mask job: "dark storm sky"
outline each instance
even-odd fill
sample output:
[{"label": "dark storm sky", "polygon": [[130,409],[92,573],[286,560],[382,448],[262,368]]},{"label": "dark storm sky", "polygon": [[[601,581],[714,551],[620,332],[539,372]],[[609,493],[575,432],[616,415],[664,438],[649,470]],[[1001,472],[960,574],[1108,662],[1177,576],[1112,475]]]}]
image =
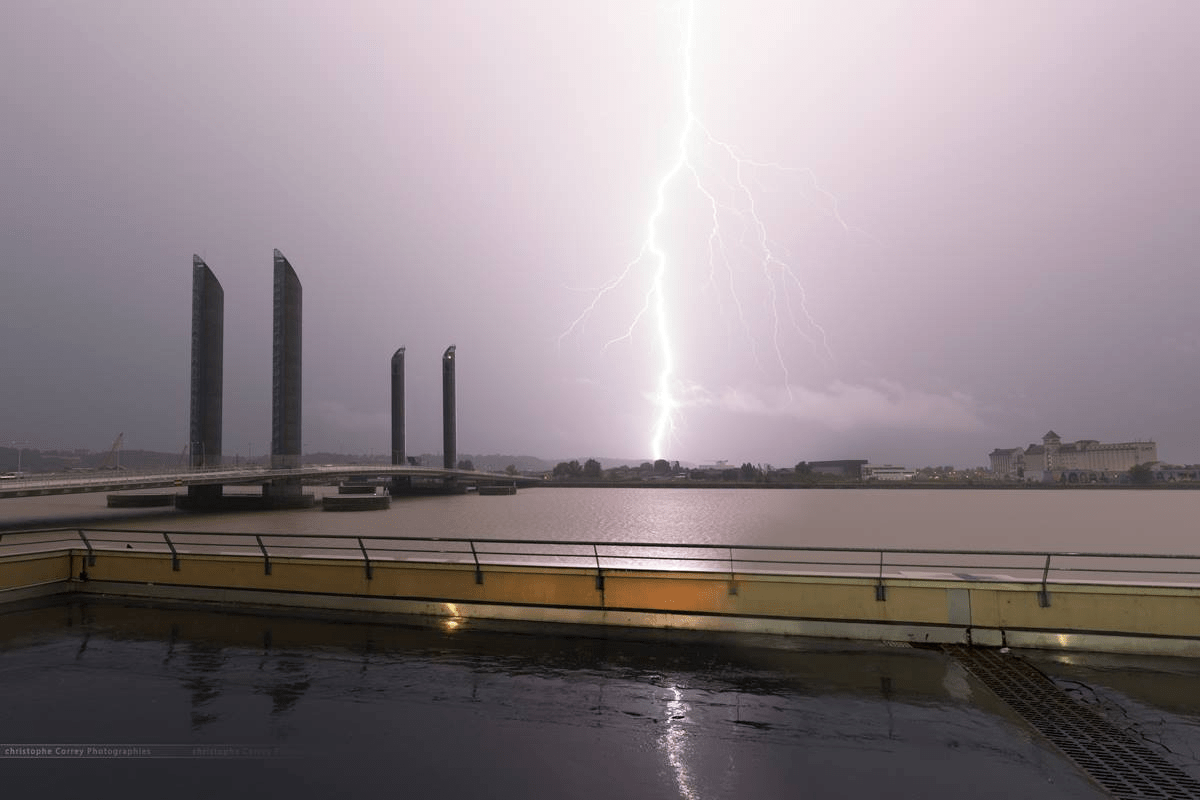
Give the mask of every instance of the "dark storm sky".
[{"label": "dark storm sky", "polygon": [[[203,256],[225,286],[225,454],[266,451],[270,435],[271,249],[284,251],[304,283],[304,450],[387,451],[389,357],[407,347],[409,451],[440,449],[440,352],[458,345],[459,452],[771,462],[846,457],[910,464],[985,464],[990,449],[1031,443],[1052,427],[1066,439],[1155,439],[1166,461],[1200,462],[1194,398],[1200,357],[1200,185],[1199,3],[1062,0],[1007,2],[695,2],[689,83],[684,83],[684,4],[639,2],[28,2],[16,0],[0,26],[0,444],[104,448],[123,430],[126,446],[177,452],[186,443],[192,253]],[[665,398],[675,429],[654,454],[653,430]],[[664,263],[641,253],[652,226]]]}]

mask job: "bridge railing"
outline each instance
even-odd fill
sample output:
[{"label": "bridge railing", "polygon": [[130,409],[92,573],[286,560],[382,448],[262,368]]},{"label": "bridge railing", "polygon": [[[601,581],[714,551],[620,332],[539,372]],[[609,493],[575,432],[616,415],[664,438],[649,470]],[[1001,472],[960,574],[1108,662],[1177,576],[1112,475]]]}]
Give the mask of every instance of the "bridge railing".
[{"label": "bridge railing", "polygon": [[[181,485],[225,479],[230,483],[249,482],[279,478],[327,479],[350,476],[439,475],[455,474],[468,479],[514,480],[506,474],[475,471],[447,470],[441,468],[406,465],[401,466],[370,464],[332,465],[305,464],[287,468],[278,468],[262,464],[229,464],[218,466],[189,467],[185,466],[173,467],[24,474],[18,477],[4,476],[0,483],[0,496],[19,496],[35,490],[76,490],[117,491],[168,486],[177,481]],[[526,483],[534,479],[522,476],[516,479]]]},{"label": "bridge railing", "polygon": [[272,558],[346,559],[363,563],[369,578],[374,564],[385,562],[442,563],[473,566],[479,582],[490,567],[570,567],[594,571],[600,584],[606,572],[633,570],[696,572],[724,575],[735,581],[739,574],[866,577],[876,581],[878,597],[884,598],[886,581],[899,579],[1036,584],[1045,602],[1048,583],[1103,583],[1156,586],[1200,586],[1200,556],[1179,554],[943,549],[855,548],[721,544],[646,543],[601,541],[492,539],[364,535],[329,535],[150,530],[100,527],[44,529],[0,534],[0,556],[69,550],[85,552],[90,561],[114,551],[170,554],[175,569],[182,569],[189,556],[222,554],[261,557],[268,573]]},{"label": "bridge railing", "polygon": [[270,468],[259,465],[235,465],[192,467],[185,465],[178,466],[85,470],[48,473],[26,473],[16,476],[4,476],[0,484],[0,489],[9,486],[33,487],[62,484],[102,482],[118,482],[122,480],[153,479],[157,477],[167,477],[225,472],[239,474],[261,472]]}]

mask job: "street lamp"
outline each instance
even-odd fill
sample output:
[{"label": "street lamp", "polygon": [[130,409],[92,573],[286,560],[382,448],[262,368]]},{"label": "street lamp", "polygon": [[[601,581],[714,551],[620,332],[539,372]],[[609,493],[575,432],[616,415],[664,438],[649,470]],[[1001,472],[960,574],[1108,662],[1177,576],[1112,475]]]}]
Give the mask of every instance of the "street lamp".
[{"label": "street lamp", "polygon": [[28,446],[30,442],[23,442],[11,441],[10,444],[17,447],[17,462],[16,473],[18,477],[22,477],[21,465],[22,447]]}]

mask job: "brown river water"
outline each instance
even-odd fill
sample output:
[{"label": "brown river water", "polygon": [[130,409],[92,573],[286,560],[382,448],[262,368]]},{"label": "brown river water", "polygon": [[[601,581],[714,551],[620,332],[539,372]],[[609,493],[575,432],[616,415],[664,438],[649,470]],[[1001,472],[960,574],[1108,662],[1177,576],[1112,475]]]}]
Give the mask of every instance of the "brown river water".
[{"label": "brown river water", "polygon": [[[324,535],[453,537],[495,539],[832,547],[1068,551],[1200,555],[1200,543],[1195,524],[1200,517],[1200,491],[922,490],[591,489],[587,488],[532,488],[509,497],[468,495],[395,498],[389,510],[346,514],[311,510],[243,513],[193,514],[160,510],[107,510],[103,493],[0,500],[0,530],[83,524],[165,530]],[[330,487],[315,487],[317,494],[335,491]]]}]

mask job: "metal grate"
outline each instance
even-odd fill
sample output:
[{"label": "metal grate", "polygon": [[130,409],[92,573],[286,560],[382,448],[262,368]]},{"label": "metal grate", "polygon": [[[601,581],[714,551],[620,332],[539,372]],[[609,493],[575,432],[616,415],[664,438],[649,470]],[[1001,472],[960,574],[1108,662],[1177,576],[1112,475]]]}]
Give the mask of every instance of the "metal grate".
[{"label": "metal grate", "polygon": [[1037,669],[1019,657],[994,650],[949,644],[945,649],[949,653],[1111,795],[1119,800],[1200,800],[1200,783],[1117,727],[1091,708],[1074,700]]}]

